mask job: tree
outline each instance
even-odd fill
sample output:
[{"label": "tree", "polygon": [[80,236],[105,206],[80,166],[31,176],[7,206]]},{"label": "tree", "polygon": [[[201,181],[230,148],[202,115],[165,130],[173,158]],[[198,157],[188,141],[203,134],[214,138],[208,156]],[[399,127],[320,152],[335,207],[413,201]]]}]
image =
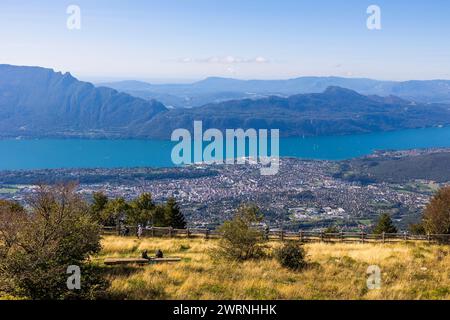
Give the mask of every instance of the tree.
[{"label": "tree", "polygon": [[157,204],[159,205],[156,205],[152,215],[152,225],[156,227],[165,227],[167,226],[166,219],[166,210],[165,205],[161,204]]},{"label": "tree", "polygon": [[385,213],[383,213],[379,218],[379,219],[376,226],[374,227],[373,232],[375,234],[390,233],[397,233],[397,229],[393,223],[393,222],[389,214]]},{"label": "tree", "polygon": [[424,229],[425,229],[427,233],[434,234],[450,234],[450,186],[441,189],[436,193],[424,211],[423,220]]},{"label": "tree", "polygon": [[239,260],[241,261],[249,259],[261,257],[263,254],[263,250],[265,241],[263,232],[262,232],[256,228],[255,224],[262,222],[262,216],[258,208],[252,205],[247,205],[245,206],[241,206],[237,211],[233,219],[224,223],[219,229],[222,235],[215,252],[218,256],[233,260]]},{"label": "tree", "polygon": [[97,222],[102,223],[103,217],[103,213],[107,205],[109,200],[107,196],[102,192],[94,192],[93,195],[93,201],[91,205],[91,213],[94,218]]},{"label": "tree", "polygon": [[131,201],[130,205],[130,209],[128,210],[127,217],[127,223],[136,225],[140,224],[144,226],[147,225],[152,218],[155,209],[155,205],[152,199],[152,195],[149,193],[143,193],[138,197],[132,201]]},{"label": "tree", "polygon": [[130,209],[130,205],[127,202],[123,197],[120,197],[115,199],[108,201],[101,215],[101,223],[106,226],[118,226],[119,222],[125,220],[128,213]]},{"label": "tree", "polygon": [[24,208],[19,204],[15,202],[0,200],[0,258],[6,256],[9,250],[17,241],[18,233],[21,229],[22,225],[28,221],[28,217]]},{"label": "tree", "polygon": [[[75,191],[76,185],[71,184],[52,187],[48,186],[41,186],[37,191],[27,202],[29,210],[25,212],[24,208],[10,209],[2,208],[2,217],[9,216],[12,222],[8,224],[0,223],[0,234],[4,235],[0,241],[2,248],[2,255],[0,259],[0,275],[2,290],[15,296],[37,299],[62,299],[71,297],[94,298],[98,292],[106,287],[106,281],[93,271],[93,267],[86,262],[87,258],[100,251],[100,227],[92,218],[89,207]],[[72,291],[67,289],[67,268],[72,265],[79,266],[81,270],[83,282],[80,291]]]},{"label": "tree", "polygon": [[186,228],[186,222],[184,216],[181,211],[174,197],[170,197],[167,202],[165,206],[165,217],[166,225],[177,229],[182,229]]}]

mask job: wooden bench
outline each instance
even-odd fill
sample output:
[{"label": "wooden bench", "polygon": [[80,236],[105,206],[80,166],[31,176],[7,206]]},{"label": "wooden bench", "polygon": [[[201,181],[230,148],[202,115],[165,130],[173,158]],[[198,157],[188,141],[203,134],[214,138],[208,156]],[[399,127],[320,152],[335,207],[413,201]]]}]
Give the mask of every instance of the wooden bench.
[{"label": "wooden bench", "polygon": [[170,258],[152,258],[148,259],[138,258],[115,258],[105,259],[104,264],[107,265],[121,265],[136,264],[141,265],[157,263],[162,263],[177,262],[181,261],[181,258],[176,257]]}]

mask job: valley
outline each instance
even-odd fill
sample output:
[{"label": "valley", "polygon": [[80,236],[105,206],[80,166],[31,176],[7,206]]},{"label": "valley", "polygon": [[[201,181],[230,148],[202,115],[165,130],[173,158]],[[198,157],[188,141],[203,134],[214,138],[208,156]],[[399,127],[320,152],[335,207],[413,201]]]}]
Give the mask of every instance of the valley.
[{"label": "valley", "polygon": [[[390,213],[402,230],[407,231],[409,224],[417,222],[429,199],[438,188],[450,182],[449,174],[450,149],[419,150],[380,152],[363,158],[341,161],[304,160],[292,158],[281,158],[279,174],[272,176],[261,176],[259,165],[195,165],[179,168],[65,169],[0,171],[1,198],[23,201],[34,192],[36,183],[79,182],[79,192],[89,200],[93,192],[102,191],[111,197],[123,197],[130,199],[143,192],[151,192],[156,202],[162,202],[172,195],[176,198],[188,220],[190,226],[214,228],[231,217],[238,206],[243,203],[255,203],[261,208],[265,216],[265,222],[274,228],[282,227],[290,230],[313,229],[336,225],[345,230],[368,230],[381,213]],[[375,159],[380,166],[395,160],[396,166],[393,170],[403,172],[401,180],[386,179],[395,176],[385,170],[367,179],[366,168],[359,163],[372,163],[371,169],[376,170]],[[428,171],[420,169],[423,161],[432,161],[437,157],[442,165]],[[350,166],[353,176],[349,179]]]}]

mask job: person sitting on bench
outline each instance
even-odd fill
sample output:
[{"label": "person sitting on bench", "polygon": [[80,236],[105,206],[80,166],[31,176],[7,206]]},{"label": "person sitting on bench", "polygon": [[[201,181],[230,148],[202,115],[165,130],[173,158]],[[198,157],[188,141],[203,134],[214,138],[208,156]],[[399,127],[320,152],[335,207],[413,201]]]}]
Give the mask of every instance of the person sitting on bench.
[{"label": "person sitting on bench", "polygon": [[145,249],[142,253],[142,258],[148,260],[152,259],[148,256],[148,251],[146,250]]},{"label": "person sitting on bench", "polygon": [[163,258],[163,252],[159,249],[158,249],[155,254],[155,257],[158,258]]},{"label": "person sitting on bench", "polygon": [[[142,258],[147,260],[151,260],[151,259],[148,255],[148,251],[146,250],[145,249],[142,253]],[[163,258],[163,252],[159,249],[158,249],[155,254],[155,258]]]}]

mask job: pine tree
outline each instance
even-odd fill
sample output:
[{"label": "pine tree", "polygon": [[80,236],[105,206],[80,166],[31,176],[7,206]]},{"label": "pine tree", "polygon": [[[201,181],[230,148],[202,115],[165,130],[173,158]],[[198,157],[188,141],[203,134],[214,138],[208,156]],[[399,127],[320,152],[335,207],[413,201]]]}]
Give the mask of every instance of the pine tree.
[{"label": "pine tree", "polygon": [[373,230],[374,235],[375,234],[390,233],[397,233],[397,229],[393,223],[393,222],[389,214],[385,213],[383,213],[380,217],[377,223],[377,224]]},{"label": "pine tree", "polygon": [[181,211],[178,204],[175,199],[176,198],[170,197],[167,202],[165,208],[166,222],[168,226],[178,229],[184,229],[186,226],[186,222],[184,216]]}]

